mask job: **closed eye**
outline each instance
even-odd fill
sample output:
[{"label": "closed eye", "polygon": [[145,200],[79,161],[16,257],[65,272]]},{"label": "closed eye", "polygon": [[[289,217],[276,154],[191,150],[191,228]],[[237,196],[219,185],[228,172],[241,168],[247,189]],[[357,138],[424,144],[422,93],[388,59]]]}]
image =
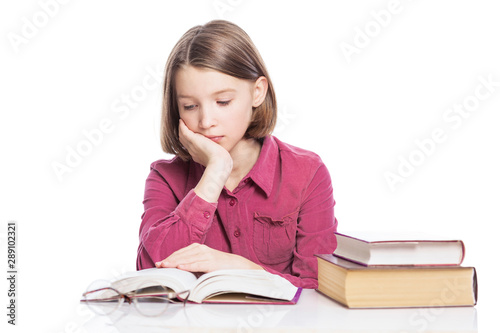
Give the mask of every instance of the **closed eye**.
[{"label": "closed eye", "polygon": [[230,100],[226,100],[228,101],[217,101],[217,104],[221,106],[225,106],[230,105],[228,104],[232,101]]},{"label": "closed eye", "polygon": [[197,106],[195,105],[187,105],[183,106],[184,110],[192,110]]}]

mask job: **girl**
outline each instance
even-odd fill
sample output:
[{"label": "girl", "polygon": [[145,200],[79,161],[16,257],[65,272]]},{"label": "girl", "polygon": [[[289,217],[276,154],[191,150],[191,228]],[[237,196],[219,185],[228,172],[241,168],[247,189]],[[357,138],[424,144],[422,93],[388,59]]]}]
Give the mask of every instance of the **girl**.
[{"label": "girl", "polygon": [[153,162],[146,183],[144,204],[136,269],[156,267],[173,267],[194,272],[208,272],[220,269],[263,269],[286,278],[298,287],[317,288],[317,263],[314,253],[331,253],[336,249],[334,206],[330,176],[325,166],[316,154],[284,143],[270,135],[276,123],[277,105],[272,82],[261,57],[248,35],[236,25],[220,19],[193,28],[185,33],[175,46],[169,57],[166,65],[162,114],[161,141],[164,152],[177,155],[172,159]]}]

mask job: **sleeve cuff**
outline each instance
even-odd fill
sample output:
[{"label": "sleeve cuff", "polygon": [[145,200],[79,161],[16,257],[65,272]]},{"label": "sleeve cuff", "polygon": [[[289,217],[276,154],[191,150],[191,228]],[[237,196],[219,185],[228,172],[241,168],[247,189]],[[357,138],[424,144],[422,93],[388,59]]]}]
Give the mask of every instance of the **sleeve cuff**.
[{"label": "sleeve cuff", "polygon": [[174,213],[178,215],[181,219],[183,221],[191,225],[200,230],[206,230],[210,225],[213,220],[214,215],[217,208],[217,203],[210,203],[206,201],[197,195],[192,188],[184,198],[179,204],[176,209]]}]

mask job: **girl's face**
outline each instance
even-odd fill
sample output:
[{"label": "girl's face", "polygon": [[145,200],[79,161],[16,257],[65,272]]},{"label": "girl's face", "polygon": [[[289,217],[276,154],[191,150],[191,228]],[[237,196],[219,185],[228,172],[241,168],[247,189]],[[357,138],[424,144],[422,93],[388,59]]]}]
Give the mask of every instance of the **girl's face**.
[{"label": "girl's face", "polygon": [[180,117],[191,131],[201,134],[224,147],[229,152],[243,139],[252,117],[252,108],[260,105],[264,99],[267,91],[267,81],[263,76],[255,82],[236,78],[211,69],[183,66],[177,72],[175,78],[178,105]]}]

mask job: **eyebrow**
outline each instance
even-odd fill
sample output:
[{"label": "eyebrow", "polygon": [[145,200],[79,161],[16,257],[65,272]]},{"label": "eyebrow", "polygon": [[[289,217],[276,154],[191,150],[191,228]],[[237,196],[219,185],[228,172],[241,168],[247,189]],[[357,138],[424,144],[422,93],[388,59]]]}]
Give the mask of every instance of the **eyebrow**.
[{"label": "eyebrow", "polygon": [[[227,89],[222,89],[217,91],[213,93],[212,92],[212,97],[213,96],[224,93],[229,92],[236,92],[236,89],[230,88],[225,88]],[[192,98],[192,96],[186,95],[177,95],[177,98]]]}]

